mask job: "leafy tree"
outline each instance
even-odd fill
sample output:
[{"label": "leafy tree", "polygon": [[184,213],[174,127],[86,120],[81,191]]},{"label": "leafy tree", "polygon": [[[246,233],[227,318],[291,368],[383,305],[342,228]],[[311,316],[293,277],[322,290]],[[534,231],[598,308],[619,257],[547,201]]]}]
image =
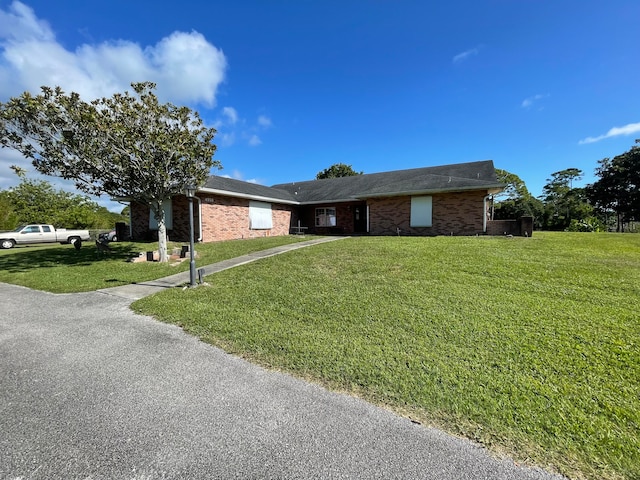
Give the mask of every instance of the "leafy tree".
[{"label": "leafy tree", "polygon": [[[635,145],[628,151],[611,159],[605,158],[599,161],[599,165],[596,169],[596,175],[600,178],[594,184],[586,186],[586,193],[591,202],[606,220],[609,214],[614,214],[616,218],[616,232],[624,231],[624,224],[631,221],[640,219],[640,147]],[[640,139],[635,141],[640,144]]]},{"label": "leafy tree", "polygon": [[12,230],[18,226],[19,222],[18,218],[15,212],[7,191],[0,191],[0,231]]},{"label": "leafy tree", "polygon": [[135,94],[119,93],[87,103],[76,93],[66,94],[59,88],[42,87],[42,94],[34,96],[27,92],[0,105],[1,146],[16,149],[32,160],[36,169],[43,173],[73,180],[80,191],[95,195],[105,194],[148,205],[158,225],[160,261],[167,261],[165,213],[162,207],[163,201],[183,192],[186,184],[202,185],[213,166],[221,166],[213,157],[216,147],[212,142],[216,129],[204,127],[198,114],[187,107],[159,103],[154,91],[155,83],[132,83]]},{"label": "leafy tree", "polygon": [[556,230],[564,230],[569,228],[573,219],[580,220],[584,220],[592,215],[592,208],[589,204],[586,196],[584,188],[573,188],[573,181],[581,179],[583,172],[576,168],[570,168],[553,173],[543,188],[543,193],[542,198],[545,205],[544,218],[544,227]]},{"label": "leafy tree", "polygon": [[495,170],[497,181],[506,185],[503,191],[494,196],[495,200],[499,201],[503,199],[514,199],[529,195],[530,195],[524,181],[517,175],[502,169],[496,169]]},{"label": "leafy tree", "polygon": [[320,172],[316,175],[316,179],[322,179],[343,177],[360,175],[364,172],[357,172],[353,169],[351,165],[347,165],[342,163],[337,163],[324,170]]},{"label": "leafy tree", "polygon": [[534,217],[534,223],[537,227],[542,216],[543,208],[542,202],[531,195],[526,186],[524,181],[517,175],[502,169],[496,169],[496,176],[499,182],[506,185],[505,189],[500,193],[494,196],[495,207],[494,208],[494,218],[498,220],[503,219],[516,219],[522,216],[530,216]]},{"label": "leafy tree", "polygon": [[106,208],[101,207],[87,196],[75,194],[61,190],[56,191],[50,183],[42,180],[33,180],[26,177],[25,171],[19,168],[13,168],[21,179],[20,184],[1,193],[0,205],[6,201],[7,214],[3,214],[0,218],[1,228],[9,230],[20,224],[29,223],[47,223],[52,224],[56,227],[77,228],[112,228],[116,221],[122,221],[122,216],[109,212]]}]

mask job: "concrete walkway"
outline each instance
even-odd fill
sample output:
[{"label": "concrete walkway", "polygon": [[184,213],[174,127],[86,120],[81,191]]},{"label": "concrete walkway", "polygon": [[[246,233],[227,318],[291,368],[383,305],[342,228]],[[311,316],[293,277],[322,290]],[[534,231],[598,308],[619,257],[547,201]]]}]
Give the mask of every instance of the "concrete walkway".
[{"label": "concrete walkway", "polygon": [[[160,279],[98,290],[98,292],[132,300],[136,300],[170,288],[180,287],[190,282],[190,272],[186,271]],[[321,237],[306,241],[280,246],[265,250],[255,252],[202,267],[197,265],[197,269],[203,269],[205,276],[261,259],[273,256],[306,247],[347,238],[343,236],[341,237]]]}]

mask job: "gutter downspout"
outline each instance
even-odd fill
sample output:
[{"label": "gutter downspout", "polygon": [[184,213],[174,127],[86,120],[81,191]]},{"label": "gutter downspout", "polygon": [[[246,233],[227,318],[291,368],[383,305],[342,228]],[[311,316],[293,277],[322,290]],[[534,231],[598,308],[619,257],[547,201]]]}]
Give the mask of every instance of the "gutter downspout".
[{"label": "gutter downspout", "polygon": [[365,207],[366,209],[366,233],[369,234],[370,232],[370,217],[369,204],[367,203]]},{"label": "gutter downspout", "polygon": [[483,201],[483,233],[486,234],[487,232],[487,200],[488,198],[492,198],[492,195],[488,194],[484,196]]}]

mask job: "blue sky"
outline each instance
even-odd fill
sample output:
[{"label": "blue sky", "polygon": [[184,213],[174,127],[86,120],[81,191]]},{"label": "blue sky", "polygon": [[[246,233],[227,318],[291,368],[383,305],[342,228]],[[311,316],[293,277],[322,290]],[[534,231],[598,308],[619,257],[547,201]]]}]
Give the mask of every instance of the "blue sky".
[{"label": "blue sky", "polygon": [[[341,161],[364,173],[490,159],[499,167],[520,175],[534,195],[540,195],[547,178],[556,171],[575,166],[586,173],[582,184],[594,181],[593,173],[598,160],[627,151],[640,136],[640,1],[634,0],[582,1],[564,0],[451,0],[446,2],[389,0],[312,0],[190,1],[175,2],[108,0],[26,0],[22,2],[0,0],[0,102],[43,85],[57,85],[90,99],[128,89],[131,81],[156,81],[161,100],[189,106],[199,111],[206,123],[218,129],[216,158],[224,167],[215,173],[267,185],[312,179],[320,170]],[[18,182],[8,167],[25,161],[7,149],[0,151],[0,189]],[[62,181],[51,179],[57,185],[68,187]]]}]

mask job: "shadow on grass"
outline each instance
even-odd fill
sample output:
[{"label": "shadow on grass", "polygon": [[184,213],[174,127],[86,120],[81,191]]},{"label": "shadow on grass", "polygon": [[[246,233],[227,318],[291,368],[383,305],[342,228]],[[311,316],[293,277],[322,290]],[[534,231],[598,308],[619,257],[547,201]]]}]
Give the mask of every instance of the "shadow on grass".
[{"label": "shadow on grass", "polygon": [[0,256],[0,270],[5,270],[13,273],[26,272],[37,269],[62,266],[89,266],[100,262],[117,260],[126,261],[139,255],[139,250],[136,246],[127,244],[110,244],[111,251],[107,252],[98,251],[94,245],[88,243],[78,250],[70,246],[36,249],[30,248],[24,252],[12,251]]}]

